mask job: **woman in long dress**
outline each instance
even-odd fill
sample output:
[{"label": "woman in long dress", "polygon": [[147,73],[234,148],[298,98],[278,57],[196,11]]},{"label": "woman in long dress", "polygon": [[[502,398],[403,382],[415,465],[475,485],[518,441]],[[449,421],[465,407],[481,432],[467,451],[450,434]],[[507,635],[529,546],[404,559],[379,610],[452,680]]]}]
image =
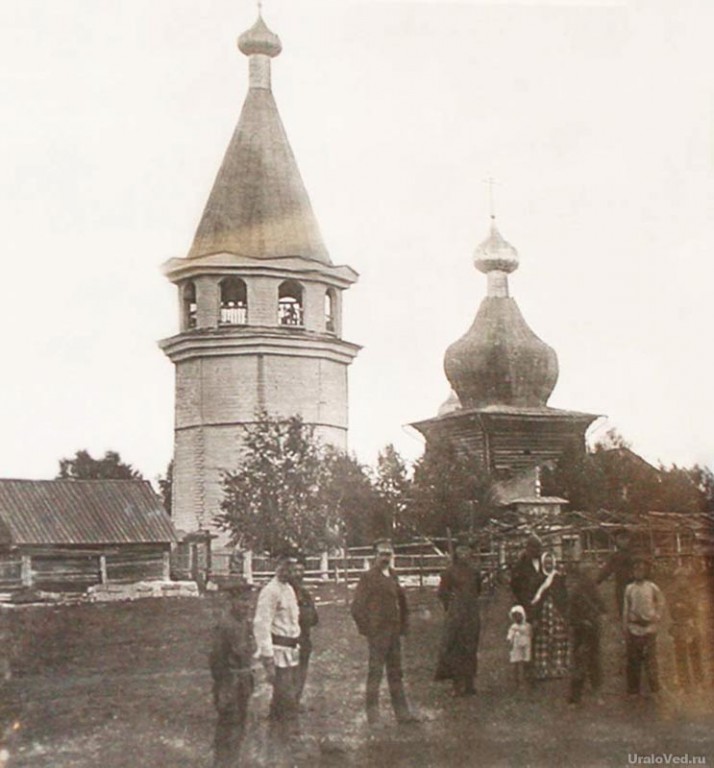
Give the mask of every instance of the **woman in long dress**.
[{"label": "woman in long dress", "polygon": [[535,625],[532,660],[534,679],[542,680],[567,677],[569,673],[569,635],[567,621],[567,594],[564,577],[557,572],[554,556],[549,552],[544,552],[541,558],[541,569],[544,579],[531,601],[531,613]]},{"label": "woman in long dress", "polygon": [[466,696],[476,694],[475,679],[477,671],[477,657],[480,627],[479,608],[478,601],[481,589],[481,576],[473,561],[473,551],[469,544],[459,543],[456,548],[452,565],[442,573],[437,594],[443,605],[446,612],[435,680],[453,680],[455,696]]}]

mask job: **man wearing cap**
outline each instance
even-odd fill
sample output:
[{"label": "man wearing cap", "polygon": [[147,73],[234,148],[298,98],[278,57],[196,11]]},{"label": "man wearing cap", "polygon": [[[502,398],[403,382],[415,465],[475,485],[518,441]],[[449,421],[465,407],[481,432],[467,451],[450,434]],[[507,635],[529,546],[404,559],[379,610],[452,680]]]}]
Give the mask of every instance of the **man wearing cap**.
[{"label": "man wearing cap", "polygon": [[274,686],[269,716],[275,723],[287,724],[297,721],[296,685],[299,660],[299,608],[294,590],[290,583],[292,568],[297,558],[287,555],[280,557],[275,576],[260,590],[253,625],[258,655],[265,669],[268,681]]},{"label": "man wearing cap", "polygon": [[416,723],[416,718],[410,713],[402,681],[401,646],[400,637],[407,632],[407,606],[405,594],[391,565],[394,552],[391,542],[385,539],[375,543],[376,558],[373,567],[362,576],[358,584],[351,607],[351,613],[359,631],[368,640],[369,662],[366,689],[366,705],[368,724],[377,724],[379,717],[379,689],[385,666],[393,710],[399,723]]},{"label": "man wearing cap", "polygon": [[613,575],[615,582],[615,601],[618,613],[621,617],[624,603],[624,596],[626,588],[634,579],[634,568],[635,556],[632,550],[630,534],[625,528],[615,533],[615,550],[609,557],[597,575],[596,582],[599,585]]},{"label": "man wearing cap", "polygon": [[229,601],[228,609],[220,619],[214,630],[209,663],[213,681],[214,703],[218,714],[214,742],[214,768],[234,768],[239,765],[239,753],[245,735],[248,705],[254,685],[251,663],[254,653],[254,645],[250,617],[252,605],[252,587],[242,578],[233,576],[221,586],[221,590],[227,594]]}]

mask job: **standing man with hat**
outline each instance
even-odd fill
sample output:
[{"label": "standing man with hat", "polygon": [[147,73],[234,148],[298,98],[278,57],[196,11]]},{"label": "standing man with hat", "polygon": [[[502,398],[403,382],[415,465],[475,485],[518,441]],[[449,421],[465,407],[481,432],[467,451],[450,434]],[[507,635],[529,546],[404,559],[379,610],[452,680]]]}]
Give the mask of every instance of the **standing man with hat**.
[{"label": "standing man with hat", "polygon": [[258,599],[253,626],[258,655],[266,672],[267,679],[274,686],[269,716],[272,721],[283,726],[296,725],[298,708],[296,695],[299,660],[299,608],[295,592],[290,582],[293,566],[298,560],[292,555],[283,555],[279,559],[275,575],[261,590]]},{"label": "standing man with hat", "polygon": [[379,717],[379,690],[385,666],[392,705],[397,720],[401,723],[413,723],[418,720],[410,713],[404,689],[401,656],[401,636],[407,633],[408,610],[405,594],[391,565],[394,553],[390,540],[381,540],[375,543],[375,562],[372,568],[361,576],[351,607],[351,613],[359,631],[368,640],[369,662],[366,689],[366,705],[368,724],[377,724]]},{"label": "standing man with hat", "polygon": [[214,630],[209,663],[213,681],[214,704],[218,714],[214,742],[214,768],[234,768],[239,765],[240,749],[245,736],[248,706],[254,686],[251,664],[254,654],[254,644],[250,619],[252,604],[252,587],[243,578],[232,576],[221,586],[221,590],[227,594],[229,601],[228,609],[220,619]]}]

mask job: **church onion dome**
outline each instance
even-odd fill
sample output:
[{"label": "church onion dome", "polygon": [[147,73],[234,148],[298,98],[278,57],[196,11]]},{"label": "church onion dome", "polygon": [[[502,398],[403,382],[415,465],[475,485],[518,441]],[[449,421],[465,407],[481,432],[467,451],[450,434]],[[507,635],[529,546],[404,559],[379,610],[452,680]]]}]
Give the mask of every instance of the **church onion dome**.
[{"label": "church onion dome", "polygon": [[489,283],[488,295],[483,299],[473,323],[468,332],[446,350],[444,361],[445,373],[463,408],[482,408],[494,405],[533,408],[545,407],[558,379],[557,353],[533,332],[524,319],[516,302],[508,295],[507,274],[518,267],[517,251],[503,239],[492,220],[490,237],[476,249],[475,266],[488,275]]},{"label": "church onion dome", "polygon": [[260,15],[255,24],[238,38],[238,47],[241,52],[247,56],[256,55],[264,55],[270,57],[274,57],[280,54],[282,50],[282,45],[279,37],[268,28]]},{"label": "church onion dome", "polygon": [[472,325],[465,335],[447,349],[444,360],[445,373],[464,408],[480,408],[492,405],[503,405],[519,407],[545,407],[558,379],[558,365],[555,351],[535,335],[524,319],[514,299],[507,297],[487,297],[483,301]]},{"label": "church onion dome", "polygon": [[496,227],[495,221],[492,217],[490,236],[476,248],[474,255],[474,265],[480,271],[486,273],[496,270],[503,272],[510,273],[516,270],[518,266],[518,254],[516,249],[504,239]]}]

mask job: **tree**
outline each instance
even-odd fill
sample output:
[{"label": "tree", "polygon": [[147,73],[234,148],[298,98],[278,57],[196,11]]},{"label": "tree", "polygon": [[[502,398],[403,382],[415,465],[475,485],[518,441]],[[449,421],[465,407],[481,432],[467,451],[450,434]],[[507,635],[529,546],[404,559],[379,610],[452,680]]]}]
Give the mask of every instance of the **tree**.
[{"label": "tree", "polygon": [[541,470],[541,491],[544,496],[558,496],[566,498],[570,503],[572,509],[587,511],[596,511],[604,507],[606,503],[605,480],[601,466],[590,453],[586,452],[580,441],[574,440],[565,445],[560,457],[554,466],[544,465]]},{"label": "tree", "polygon": [[374,486],[377,498],[376,518],[374,521],[378,536],[384,536],[397,539],[408,537],[413,531],[404,516],[410,494],[411,484],[408,474],[406,463],[392,444],[388,444],[378,455],[376,475]]},{"label": "tree", "polygon": [[711,509],[711,494],[713,487],[712,483],[714,479],[710,470],[695,465],[691,468],[684,468],[673,464],[669,467],[660,466],[661,481],[657,490],[658,492],[652,509],[663,511],[683,513],[691,513],[706,512]]},{"label": "tree", "polygon": [[492,480],[479,456],[462,447],[458,447],[446,437],[430,438],[423,455],[415,464],[412,489],[407,519],[414,529],[425,535],[446,536],[447,529],[454,533],[480,527],[490,515]]},{"label": "tree", "polygon": [[130,465],[122,461],[118,452],[112,451],[106,451],[103,457],[99,459],[93,458],[87,450],[78,450],[72,458],[64,458],[59,461],[59,473],[56,479],[115,479],[138,480],[144,479],[142,474]]},{"label": "tree", "polygon": [[688,513],[711,510],[714,497],[714,476],[709,468],[696,465],[686,468],[675,465],[654,467],[633,451],[627,441],[615,430],[611,430],[589,452],[583,452],[577,444],[566,445],[555,467],[543,469],[541,476],[544,495],[560,495],[568,499],[573,509],[594,511],[604,509],[618,513],[639,513],[655,511]]},{"label": "tree", "polygon": [[165,475],[157,477],[157,481],[160,495],[164,508],[170,517],[172,513],[172,498],[173,470],[174,464],[173,459],[168,464]]},{"label": "tree", "polygon": [[298,416],[280,419],[263,411],[257,414],[256,422],[247,428],[243,441],[243,455],[237,471],[225,473],[223,509],[215,518],[219,527],[230,532],[232,542],[255,550],[275,553],[287,547],[298,547],[313,551],[325,549],[340,536],[341,524],[338,509],[330,503],[332,497],[328,490],[332,477],[328,450],[316,439],[313,429]]},{"label": "tree", "polygon": [[349,546],[370,544],[377,538],[384,535],[379,506],[379,497],[370,477],[369,470],[353,456],[331,447],[326,448],[325,463],[328,476],[322,490],[324,501],[340,520],[342,536],[339,545],[345,543]]}]

